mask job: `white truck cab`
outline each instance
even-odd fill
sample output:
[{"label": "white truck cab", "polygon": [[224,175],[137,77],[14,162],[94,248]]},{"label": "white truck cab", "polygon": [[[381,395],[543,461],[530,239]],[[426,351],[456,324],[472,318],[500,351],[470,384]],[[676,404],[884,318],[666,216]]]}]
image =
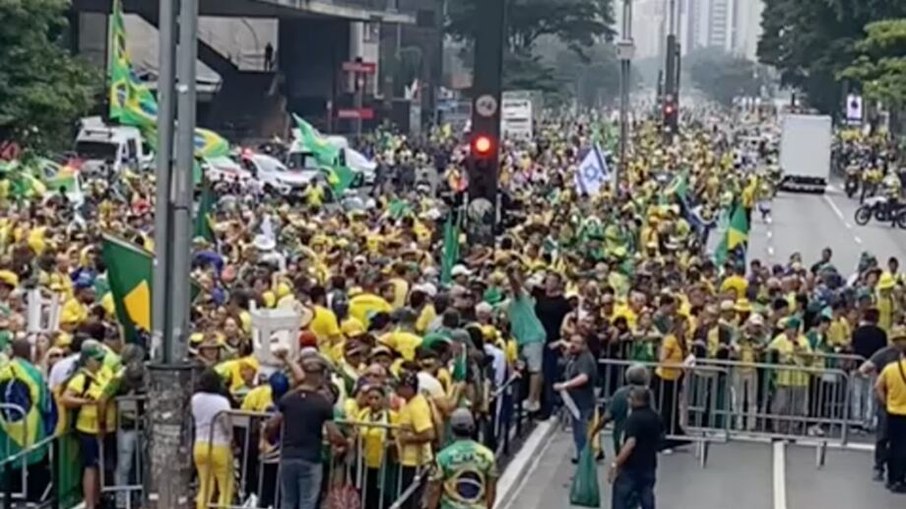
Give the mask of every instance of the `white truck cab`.
[{"label": "white truck cab", "polygon": [[75,142],[75,152],[87,165],[86,170],[99,169],[106,165],[115,172],[119,172],[123,167],[128,167],[138,170],[149,167],[153,160],[153,156],[148,148],[143,143],[141,133],[137,128],[129,126],[108,125],[99,117],[87,117],[80,120],[80,127]]}]

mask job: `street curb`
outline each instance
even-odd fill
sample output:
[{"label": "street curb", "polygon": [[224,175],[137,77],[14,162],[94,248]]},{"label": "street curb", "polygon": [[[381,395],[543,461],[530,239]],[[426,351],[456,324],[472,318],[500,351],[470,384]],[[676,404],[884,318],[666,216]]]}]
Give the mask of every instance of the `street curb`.
[{"label": "street curb", "polygon": [[550,419],[539,423],[501,475],[497,485],[497,498],[494,509],[503,509],[518,492],[522,481],[525,476],[537,463],[541,455],[537,453],[544,447],[550,437],[557,429],[558,420]]}]

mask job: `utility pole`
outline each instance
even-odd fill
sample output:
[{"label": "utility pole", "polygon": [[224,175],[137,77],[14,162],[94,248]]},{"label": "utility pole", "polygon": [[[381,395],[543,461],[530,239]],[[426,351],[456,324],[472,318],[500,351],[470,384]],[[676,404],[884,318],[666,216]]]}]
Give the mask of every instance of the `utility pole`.
[{"label": "utility pole", "polygon": [[627,149],[629,133],[628,117],[631,68],[631,60],[634,55],[634,43],[632,37],[632,0],[623,0],[622,38],[618,45],[618,56],[620,60],[621,71],[620,80],[620,128],[619,163],[612,177],[612,186],[615,194],[619,188],[619,177],[627,171]]},{"label": "utility pole", "polygon": [[505,27],[505,0],[484,0],[479,3],[475,37],[475,54],[473,71],[471,132],[468,180],[467,235],[469,242],[493,247],[495,242],[495,229],[498,218],[498,185],[501,114],[503,50]]},{"label": "utility pole", "polygon": [[678,130],[677,94],[678,90],[678,64],[677,57],[678,53],[676,27],[677,23],[676,16],[677,5],[675,0],[666,0],[667,4],[668,24],[666,42],[666,57],[664,79],[663,129],[667,143],[672,141]]},{"label": "utility pole", "polygon": [[[191,506],[190,487],[191,473],[190,402],[193,374],[187,359],[187,345],[189,330],[190,253],[193,197],[194,137],[196,102],[196,79],[198,0],[180,0],[179,5],[179,47],[175,48],[176,0],[160,0],[160,75],[159,84],[160,108],[158,120],[159,142],[157,158],[155,237],[155,258],[152,311],[152,362],[149,366],[147,456],[148,464],[145,491],[145,506],[154,509],[187,509]],[[174,106],[178,105],[176,163],[173,167]],[[175,84],[174,67],[178,68],[179,84]],[[179,63],[174,66],[174,54]]]}]

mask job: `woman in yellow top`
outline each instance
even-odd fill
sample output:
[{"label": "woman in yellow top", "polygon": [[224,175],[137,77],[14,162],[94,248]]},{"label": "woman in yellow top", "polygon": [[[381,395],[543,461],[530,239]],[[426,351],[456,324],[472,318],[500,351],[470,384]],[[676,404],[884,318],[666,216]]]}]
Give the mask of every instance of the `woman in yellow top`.
[{"label": "woman in yellow top", "polygon": [[62,406],[74,411],[75,428],[79,438],[82,463],[82,486],[86,509],[96,509],[100,507],[100,441],[106,430],[114,428],[115,410],[113,404],[108,407],[106,390],[114,374],[102,364],[107,353],[101,344],[84,346],[79,361],[79,369],[66,385],[61,400]]},{"label": "woman in yellow top", "polygon": [[[687,320],[678,315],[674,315],[669,332],[663,338],[659,355],[659,365],[656,370],[656,376],[654,381],[655,401],[661,413],[662,421],[667,426],[666,435],[686,435],[680,424],[680,417],[679,398],[683,374],[682,365],[689,351],[686,338],[688,327]],[[665,448],[679,447],[687,442],[668,438],[664,445]]]},{"label": "woman in yellow top", "polygon": [[390,409],[384,387],[380,385],[367,385],[361,389],[365,396],[366,406],[360,409],[355,416],[359,445],[363,455],[366,469],[366,482],[365,507],[381,507],[380,500],[384,500],[383,507],[389,507],[393,500],[395,486],[387,482],[390,474],[387,449],[391,442],[393,431],[392,427],[398,423],[398,415]]}]

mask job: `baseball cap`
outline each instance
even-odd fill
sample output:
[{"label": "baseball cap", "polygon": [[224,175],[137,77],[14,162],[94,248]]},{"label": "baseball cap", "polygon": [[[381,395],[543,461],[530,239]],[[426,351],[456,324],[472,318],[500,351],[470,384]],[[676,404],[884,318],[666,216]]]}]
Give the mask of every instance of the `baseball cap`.
[{"label": "baseball cap", "polygon": [[469,433],[473,431],[475,427],[474,419],[470,411],[464,408],[455,409],[451,415],[450,420],[451,429],[458,432]]}]

